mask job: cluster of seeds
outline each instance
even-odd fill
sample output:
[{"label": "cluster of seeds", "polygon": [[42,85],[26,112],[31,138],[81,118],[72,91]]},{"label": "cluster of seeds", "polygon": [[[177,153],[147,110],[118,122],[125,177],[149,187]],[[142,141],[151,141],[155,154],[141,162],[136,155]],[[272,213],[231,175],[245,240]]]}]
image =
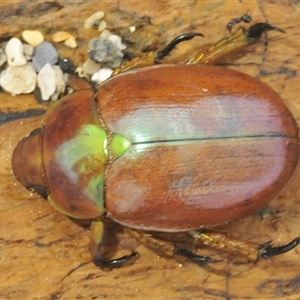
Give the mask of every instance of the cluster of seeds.
[{"label": "cluster of seeds", "polygon": [[[45,101],[50,99],[56,101],[65,91],[69,73],[75,72],[81,77],[86,77],[99,84],[111,76],[113,69],[117,67],[122,63],[124,55],[122,51],[127,47],[122,42],[120,37],[106,30],[106,22],[101,19],[105,16],[103,12],[97,12],[88,18],[84,24],[85,29],[94,28],[96,24],[101,34],[90,41],[88,49],[88,59],[82,65],[76,68],[70,60],[60,58],[59,54],[55,47],[55,43],[59,43],[63,42],[67,47],[74,48],[78,47],[76,38],[68,32],[62,31],[57,32],[52,35],[52,42],[45,41],[42,32],[35,30],[26,30],[22,32],[22,40],[18,38],[14,37],[2,45],[2,49],[0,49],[0,68],[5,68],[0,75],[0,87],[13,95],[26,94],[34,92],[37,97]],[[130,29],[134,32],[134,27]]]}]

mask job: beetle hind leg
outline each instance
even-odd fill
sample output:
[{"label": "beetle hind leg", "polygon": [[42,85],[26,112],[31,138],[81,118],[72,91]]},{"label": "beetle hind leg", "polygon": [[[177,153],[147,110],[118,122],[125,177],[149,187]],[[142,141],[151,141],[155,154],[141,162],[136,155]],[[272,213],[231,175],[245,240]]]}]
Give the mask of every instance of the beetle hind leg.
[{"label": "beetle hind leg", "polygon": [[[233,53],[234,53],[245,47],[254,43],[261,38],[262,34],[268,31],[277,31],[285,34],[285,31],[273,25],[266,23],[257,23],[251,26],[246,30],[244,27],[240,27],[232,34],[228,37],[224,38],[220,40],[215,44],[211,47],[204,51],[202,51],[195,55],[195,57],[190,60],[187,64],[201,64],[199,65],[210,64],[208,65],[214,64]],[[231,29],[233,22],[231,22],[229,26],[231,32]],[[228,24],[227,27],[228,30]]]},{"label": "beetle hind leg", "polygon": [[180,256],[184,256],[195,262],[202,263],[209,263],[220,262],[223,260],[216,260],[212,258],[209,256],[204,256],[198,255],[191,251],[186,249],[178,248],[174,250],[174,255]]},{"label": "beetle hind leg", "polygon": [[194,262],[201,263],[209,263],[220,262],[220,260],[216,260],[208,256],[198,255],[193,252],[189,250],[177,247],[172,244],[172,243],[158,239],[149,234],[136,230],[129,228],[125,228],[130,234],[144,245],[149,248],[153,249],[153,250],[161,253],[170,258],[177,256],[183,256]]},{"label": "beetle hind leg", "polygon": [[105,227],[102,219],[101,218],[97,218],[92,221],[91,228],[91,233],[90,250],[93,262],[94,262],[96,266],[101,267],[105,267],[112,268],[119,267],[130,261],[138,256],[138,253],[134,251],[129,255],[123,256],[119,258],[108,260],[103,259],[101,252],[104,242],[104,233]]},{"label": "beetle hind leg", "polygon": [[278,246],[274,245],[270,242],[260,245],[258,253],[259,257],[261,257],[267,259],[287,252],[293,249],[299,245],[300,243],[300,237],[298,237],[296,238],[290,242],[284,245]]},{"label": "beetle hind leg", "polygon": [[225,233],[213,231],[189,231],[189,235],[193,237],[196,242],[201,242],[203,245],[208,246],[214,249],[225,252],[231,254],[236,254],[240,256],[244,257],[248,260],[254,262],[261,258],[267,259],[287,252],[291,250],[300,244],[300,237],[296,238],[291,242],[281,246],[274,245],[269,242],[263,244],[259,244],[254,242],[245,241],[231,236]]}]

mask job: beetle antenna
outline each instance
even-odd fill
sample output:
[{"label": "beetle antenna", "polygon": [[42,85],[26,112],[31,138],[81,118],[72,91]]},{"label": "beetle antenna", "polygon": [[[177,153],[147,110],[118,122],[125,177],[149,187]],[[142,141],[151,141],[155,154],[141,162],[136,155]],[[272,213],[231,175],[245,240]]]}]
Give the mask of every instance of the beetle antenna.
[{"label": "beetle antenna", "polygon": [[258,252],[258,256],[263,258],[265,259],[285,253],[291,250],[300,244],[300,237],[297,237],[289,243],[286,244],[281,246],[277,246],[273,245],[271,241],[261,245]]},{"label": "beetle antenna", "polygon": [[162,59],[166,56],[169,55],[172,50],[180,43],[184,41],[190,40],[194,38],[195,36],[199,36],[204,37],[204,35],[200,33],[187,33],[176,37],[177,38],[175,38],[161,50],[157,52],[155,59],[155,61],[161,60]]}]

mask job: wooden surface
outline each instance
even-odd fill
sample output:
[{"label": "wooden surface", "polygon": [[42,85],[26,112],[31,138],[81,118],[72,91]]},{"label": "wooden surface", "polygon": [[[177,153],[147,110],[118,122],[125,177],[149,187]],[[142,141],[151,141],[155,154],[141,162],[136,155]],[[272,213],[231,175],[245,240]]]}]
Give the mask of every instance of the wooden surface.
[{"label": "wooden surface", "polygon": [[[11,154],[18,140],[37,126],[40,118],[13,121],[0,127],[0,275],[0,299],[7,299],[187,299],[300,299],[300,247],[286,254],[268,261],[260,261],[256,264],[240,263],[239,259],[213,253],[212,257],[220,257],[225,260],[217,264],[200,266],[183,259],[172,260],[161,257],[141,245],[122,231],[122,227],[113,225],[108,250],[115,255],[122,255],[136,249],[141,256],[133,265],[106,272],[95,267],[88,252],[89,230],[78,225],[52,209],[47,202],[23,188],[15,179],[11,170]],[[210,1],[118,2],[89,1],[85,2],[61,1],[59,6],[52,3],[42,6],[36,1],[20,2],[0,2],[0,38],[10,35],[19,36],[20,30],[36,28],[41,30],[48,36],[55,31],[63,29],[71,31],[78,36],[79,48],[75,50],[59,47],[64,56],[71,57],[77,63],[84,61],[87,42],[97,31],[83,29],[82,25],[86,17],[98,10],[110,11],[114,7],[120,10],[107,14],[107,20],[122,33],[124,29],[136,22],[143,23],[142,16],[150,16],[152,25],[144,26],[131,37],[135,42],[131,49],[155,47],[181,33],[192,31],[202,32],[207,37],[182,44],[168,61],[186,61],[194,53],[197,46],[202,48],[227,35],[225,25],[231,18],[239,16],[250,10],[254,21],[263,22],[267,21],[286,30],[286,34],[270,33],[267,47],[264,39],[223,62],[225,66],[243,71],[266,82],[279,93],[299,123],[300,103],[297,98],[300,93],[298,67],[300,62],[299,43],[300,4],[295,1]],[[287,242],[300,234],[300,191],[299,187],[300,171],[299,165],[292,178],[280,194],[264,211],[222,228],[238,237],[263,243],[272,239],[275,243]],[[0,92],[0,109],[2,113],[23,111],[45,107],[37,103],[31,94],[15,97]],[[181,241],[182,235],[173,237]],[[206,255],[211,250],[203,250]]]}]

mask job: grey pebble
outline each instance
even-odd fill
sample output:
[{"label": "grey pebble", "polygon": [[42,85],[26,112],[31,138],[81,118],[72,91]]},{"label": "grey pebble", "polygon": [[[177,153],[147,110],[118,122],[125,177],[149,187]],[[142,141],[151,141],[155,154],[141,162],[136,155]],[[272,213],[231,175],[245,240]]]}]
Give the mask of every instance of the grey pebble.
[{"label": "grey pebble", "polygon": [[52,65],[56,64],[58,61],[59,54],[58,53],[54,46],[50,42],[44,41],[36,47],[32,58],[32,62],[34,69],[38,72],[48,63]]},{"label": "grey pebble", "polygon": [[104,65],[109,68],[114,68],[118,67],[121,63],[124,55],[120,50],[114,43],[107,39],[101,38],[95,38],[90,41],[88,51],[89,57],[94,61],[103,65]]}]

